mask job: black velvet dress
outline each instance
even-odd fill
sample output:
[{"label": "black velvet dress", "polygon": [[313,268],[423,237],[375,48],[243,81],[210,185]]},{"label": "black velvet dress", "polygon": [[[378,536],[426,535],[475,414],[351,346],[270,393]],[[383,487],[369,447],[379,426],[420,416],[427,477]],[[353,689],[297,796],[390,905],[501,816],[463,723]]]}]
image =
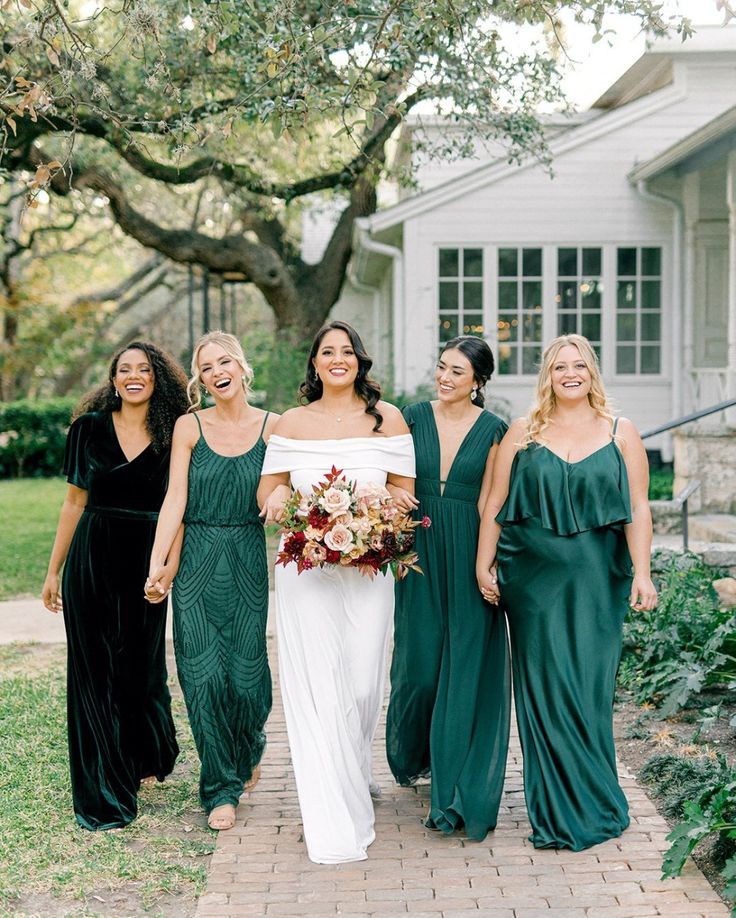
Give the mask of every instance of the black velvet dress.
[{"label": "black velvet dress", "polygon": [[62,590],[68,646],[68,732],[73,805],[80,826],[93,830],[125,826],[137,816],[137,790],[141,778],[154,775],[161,780],[172,770],[178,751],[171,714],[165,657],[166,602],[151,606],[143,595],[158,513],[166,491],[169,451],[156,453],[150,445],[129,463],[121,449],[110,413],[88,413],[75,420],[68,434],[64,466],[68,482],[88,492],[88,503],[76,529],[63,573]]}]

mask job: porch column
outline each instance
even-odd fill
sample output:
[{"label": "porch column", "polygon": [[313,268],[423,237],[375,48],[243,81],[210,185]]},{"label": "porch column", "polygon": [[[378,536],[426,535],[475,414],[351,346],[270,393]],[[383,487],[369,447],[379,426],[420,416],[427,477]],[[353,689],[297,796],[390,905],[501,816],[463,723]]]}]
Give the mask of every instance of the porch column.
[{"label": "porch column", "polygon": [[[736,398],[736,151],[731,151],[728,156],[727,179],[727,200],[729,215],[729,253],[728,262],[729,268],[728,291],[728,356],[726,389],[728,398]],[[732,426],[736,426],[736,409],[731,409],[727,414],[727,422]]]}]

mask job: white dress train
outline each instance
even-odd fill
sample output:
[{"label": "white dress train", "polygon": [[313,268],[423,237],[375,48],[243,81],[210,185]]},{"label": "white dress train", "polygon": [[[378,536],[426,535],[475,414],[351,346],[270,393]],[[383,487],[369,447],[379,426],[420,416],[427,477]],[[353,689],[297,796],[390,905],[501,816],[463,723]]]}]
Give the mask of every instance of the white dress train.
[{"label": "white dress train", "polygon": [[[330,566],[297,574],[295,564],[276,568],[276,601],[280,683],[307,849],[311,861],[327,864],[365,859],[374,836],[374,814],[371,793],[379,791],[372,777],[371,748],[382,705],[389,638],[394,605],[393,576],[379,574],[372,581],[353,568]],[[300,440],[271,435],[262,473],[290,472],[292,487],[307,495],[334,465],[351,481],[385,484],[387,473],[415,477],[413,443],[410,435],[323,440]]]}]

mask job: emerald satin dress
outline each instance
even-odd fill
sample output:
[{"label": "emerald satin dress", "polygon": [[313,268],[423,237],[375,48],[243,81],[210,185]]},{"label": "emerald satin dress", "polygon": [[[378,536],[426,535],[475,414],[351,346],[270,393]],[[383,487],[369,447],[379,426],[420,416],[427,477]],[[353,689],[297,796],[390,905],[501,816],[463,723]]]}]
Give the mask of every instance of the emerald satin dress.
[{"label": "emerald satin dress", "polygon": [[263,754],[265,743],[264,726],[272,704],[271,681],[266,645],[266,625],[268,601],[268,579],[264,531],[255,497],[266,447],[261,433],[251,450],[236,456],[222,456],[209,447],[201,432],[191,454],[184,538],[180,565],[173,588],[175,650],[178,674],[201,764],[199,799],[207,812],[222,804],[237,806],[244,787]]},{"label": "emerald satin dress", "polygon": [[517,452],[512,466],[509,495],[496,521],[502,526],[497,555],[501,600],[508,617],[512,649],[515,703],[523,756],[524,789],[534,847],[580,850],[620,835],[629,823],[627,801],[618,782],[613,736],[612,713],[616,674],[622,648],[622,626],[626,614],[633,570],[622,527],[632,520],[625,460],[613,441],[582,460],[570,464],[536,442]]},{"label": "emerald satin dress", "polygon": [[77,822],[88,830],[119,828],[131,822],[137,815],[137,794],[141,778],[155,775],[160,781],[172,771],[178,752],[170,706],[165,655],[166,602],[152,606],[144,599],[143,586],[148,572],[158,513],[165,494],[170,450],[155,451],[151,444],[130,462],[121,449],[110,412],[90,412],[77,418],[69,430],[63,467],[69,483],[87,492],[87,505],[76,528],[63,571],[62,590],[68,657],[67,680],[68,739],[73,804]]},{"label": "emerald satin dress", "polygon": [[431,804],[427,826],[449,832],[463,827],[469,838],[481,840],[496,824],[507,756],[510,709],[510,666],[505,622],[497,607],[484,602],[478,590],[475,573],[479,518],[477,504],[489,451],[505,434],[506,424],[490,412],[482,412],[460,446],[445,483],[440,480],[440,443],[431,403],[423,402],[403,410],[414,439],[417,466],[416,495],[420,502],[419,514],[431,517],[431,528],[416,530],[421,575],[412,572],[396,585],[395,632],[391,676],[391,693],[387,719],[387,757],[397,782],[406,785],[431,771]]}]

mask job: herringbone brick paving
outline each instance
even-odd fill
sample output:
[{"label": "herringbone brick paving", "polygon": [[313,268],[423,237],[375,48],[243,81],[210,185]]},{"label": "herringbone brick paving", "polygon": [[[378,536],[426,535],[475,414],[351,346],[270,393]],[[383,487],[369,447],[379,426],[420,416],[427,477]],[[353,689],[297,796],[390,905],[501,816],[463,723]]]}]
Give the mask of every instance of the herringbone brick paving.
[{"label": "herringbone brick paving", "polygon": [[306,855],[278,685],[275,640],[270,639],[275,706],[268,724],[268,746],[261,780],[255,792],[241,801],[236,828],[220,834],[211,863],[207,892],[198,900],[197,918],[233,918],[237,916],[350,915],[356,918],[403,915],[409,918],[461,918],[485,914],[498,918],[640,918],[657,915],[708,918],[728,916],[729,911],[692,862],[679,879],[662,881],[660,867],[668,828],[632,775],[622,771],[622,782],[631,806],[631,826],[622,837],[581,852],[534,850],[526,838],[529,832],[521,785],[521,754],[516,734],[512,738],[506,785],[498,827],[481,843],[464,840],[460,833],[447,837],[423,828],[430,788],[398,788],[391,777],[384,754],[383,724],[378,729],[374,752],[377,776],[384,793],[376,803],[376,838],[366,861],[329,866],[312,864]]}]

